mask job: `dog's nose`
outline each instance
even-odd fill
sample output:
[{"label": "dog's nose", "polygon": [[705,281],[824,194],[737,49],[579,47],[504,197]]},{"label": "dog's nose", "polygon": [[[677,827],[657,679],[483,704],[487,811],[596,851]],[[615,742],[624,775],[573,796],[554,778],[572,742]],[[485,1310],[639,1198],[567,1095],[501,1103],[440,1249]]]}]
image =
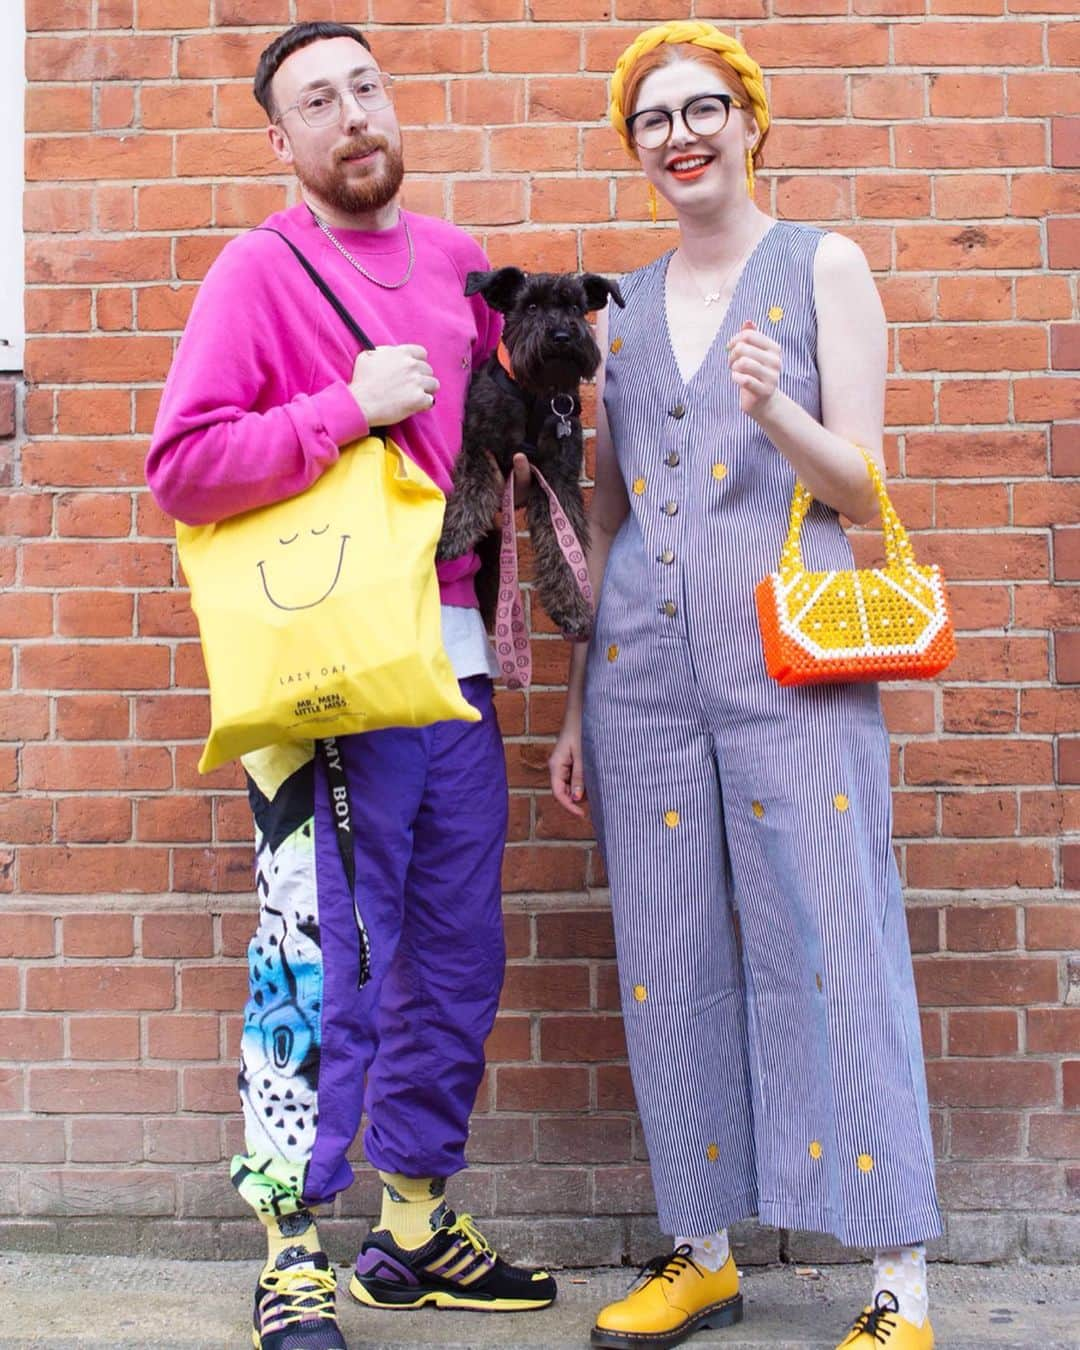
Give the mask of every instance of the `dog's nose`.
[{"label": "dog's nose", "polygon": [[558,344],[567,344],[571,339],[570,333],[564,330],[558,330],[553,335],[554,341]]}]

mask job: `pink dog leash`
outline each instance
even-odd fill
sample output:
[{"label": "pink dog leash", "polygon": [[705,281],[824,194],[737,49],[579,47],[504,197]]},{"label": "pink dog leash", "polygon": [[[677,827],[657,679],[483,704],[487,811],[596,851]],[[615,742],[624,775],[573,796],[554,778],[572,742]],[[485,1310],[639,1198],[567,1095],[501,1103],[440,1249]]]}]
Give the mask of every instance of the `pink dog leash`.
[{"label": "pink dog leash", "polygon": [[[531,655],[522,596],[518,578],[518,565],[514,500],[514,482],[512,472],[507,478],[502,504],[499,594],[495,618],[495,648],[501,674],[508,689],[529,688],[532,676]],[[580,592],[591,610],[595,605],[583,548],[559,501],[540,471],[533,465],[531,471],[548,498],[552,522],[561,551],[571,569]]]}]

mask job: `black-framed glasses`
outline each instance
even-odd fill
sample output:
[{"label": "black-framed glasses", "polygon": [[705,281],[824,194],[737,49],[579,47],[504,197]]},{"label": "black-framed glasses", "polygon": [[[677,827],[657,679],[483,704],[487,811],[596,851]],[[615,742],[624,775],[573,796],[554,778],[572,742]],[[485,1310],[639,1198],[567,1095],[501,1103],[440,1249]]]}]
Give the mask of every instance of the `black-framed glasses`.
[{"label": "black-framed glasses", "polygon": [[385,72],[366,71],[349,80],[343,91],[333,86],[323,86],[307,91],[297,102],[282,110],[274,120],[279,123],[286,113],[295,109],[307,125],[314,127],[326,126],[340,120],[343,103],[343,92],[348,92],[363,111],[374,112],[389,106],[392,101],[393,78]]},{"label": "black-framed glasses", "polygon": [[627,129],[636,146],[645,149],[654,149],[666,144],[673,133],[675,115],[680,116],[687,129],[695,135],[708,136],[721,132],[726,126],[731,106],[744,107],[741,102],[728,93],[716,93],[697,96],[687,101],[680,109],[670,110],[663,108],[643,109],[626,119]]}]

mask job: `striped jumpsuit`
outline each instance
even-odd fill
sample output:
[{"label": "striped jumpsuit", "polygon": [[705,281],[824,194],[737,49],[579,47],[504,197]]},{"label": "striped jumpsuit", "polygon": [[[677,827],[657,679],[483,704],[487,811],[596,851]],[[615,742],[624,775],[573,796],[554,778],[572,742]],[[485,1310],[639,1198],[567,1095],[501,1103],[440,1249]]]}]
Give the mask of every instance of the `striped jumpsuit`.
[{"label": "striped jumpsuit", "polygon": [[[611,312],[604,405],[631,509],[611,546],[588,663],[583,738],[587,787],[611,885],[621,993],[631,1069],[651,1165],[661,1227],[669,1234],[707,1234],[754,1213],[770,1225],[826,1232],[848,1245],[889,1246],[921,1241],[940,1233],[919,1023],[901,891],[892,851],[888,740],[873,683],[783,688],[766,676],[753,599],[754,585],[777,565],[786,531],[795,473],[753,420],[740,412],[724,344],[748,318],[782,346],[781,390],[819,419],[813,267],[820,231],[779,221],[751,253],[712,349],[686,384],[668,340],[664,303],[668,254],[621,281],[627,308]],[[834,512],[815,502],[803,530],[803,551],[809,569],[852,567],[850,547]]]}]

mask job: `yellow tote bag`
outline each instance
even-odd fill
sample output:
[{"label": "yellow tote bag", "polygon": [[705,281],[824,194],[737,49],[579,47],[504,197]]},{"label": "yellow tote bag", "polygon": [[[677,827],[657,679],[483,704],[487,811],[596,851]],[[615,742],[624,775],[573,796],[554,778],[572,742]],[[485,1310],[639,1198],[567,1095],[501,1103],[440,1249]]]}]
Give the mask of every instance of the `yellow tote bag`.
[{"label": "yellow tote bag", "polygon": [[176,525],[179,551],[199,626],[210,686],[211,732],[198,766],[205,773],[240,755],[275,744],[323,738],[396,726],[423,726],[443,719],[480,720],[477,711],[463,698],[441,639],[440,604],[434,557],[446,500],[437,485],[389,439],[369,436],[342,449],[339,460],[306,491],[290,499],[206,526]]}]

